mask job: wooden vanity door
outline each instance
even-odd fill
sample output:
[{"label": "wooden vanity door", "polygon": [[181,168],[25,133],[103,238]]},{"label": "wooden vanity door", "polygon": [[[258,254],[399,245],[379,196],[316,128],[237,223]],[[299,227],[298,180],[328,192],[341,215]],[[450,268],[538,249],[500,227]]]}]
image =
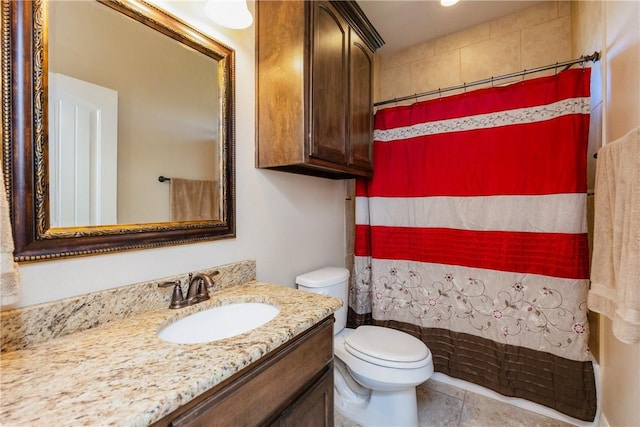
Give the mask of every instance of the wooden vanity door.
[{"label": "wooden vanity door", "polygon": [[332,371],[327,371],[300,399],[287,409],[271,427],[332,427],[334,424],[334,414],[333,407],[334,403],[333,394],[333,375]]}]

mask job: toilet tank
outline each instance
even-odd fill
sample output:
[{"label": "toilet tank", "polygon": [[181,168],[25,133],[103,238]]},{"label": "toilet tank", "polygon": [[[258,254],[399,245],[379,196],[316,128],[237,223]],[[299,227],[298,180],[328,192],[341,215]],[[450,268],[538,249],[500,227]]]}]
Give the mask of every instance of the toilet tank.
[{"label": "toilet tank", "polygon": [[346,327],[347,310],[348,302],[348,288],[349,270],[341,267],[325,267],[296,277],[296,284],[298,289],[339,298],[343,301],[343,305],[339,310],[334,313],[335,318],[334,331],[334,335],[338,333]]}]

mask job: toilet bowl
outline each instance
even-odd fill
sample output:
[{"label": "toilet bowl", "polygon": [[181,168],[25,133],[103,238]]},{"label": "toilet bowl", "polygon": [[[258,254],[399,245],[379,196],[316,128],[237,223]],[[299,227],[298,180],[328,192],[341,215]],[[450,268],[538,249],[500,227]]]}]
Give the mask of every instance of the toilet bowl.
[{"label": "toilet bowl", "polygon": [[416,391],[416,386],[427,380],[433,373],[433,364],[431,352],[424,343],[411,335],[397,330],[376,326],[364,325],[354,329],[346,329],[346,318],[348,290],[348,269],[334,267],[328,267],[296,277],[296,283],[299,289],[340,298],[344,301],[343,307],[335,313],[334,336],[334,405],[336,410],[345,417],[365,426],[418,426]]}]

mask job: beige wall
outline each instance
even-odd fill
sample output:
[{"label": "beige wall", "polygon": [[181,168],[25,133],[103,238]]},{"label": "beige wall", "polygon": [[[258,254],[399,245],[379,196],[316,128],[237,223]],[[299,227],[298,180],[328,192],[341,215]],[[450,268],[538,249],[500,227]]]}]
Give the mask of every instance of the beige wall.
[{"label": "beige wall", "polygon": [[[640,124],[640,1],[607,1],[587,2],[573,2],[572,8],[573,28],[572,37],[574,52],[598,50],[602,52],[602,60],[594,68],[592,91],[592,117],[589,143],[595,148],[619,138]],[[611,321],[604,316],[600,316],[598,325],[600,345],[598,357],[601,369],[602,413],[601,426],[640,426],[640,344],[632,345],[622,343],[613,336]]]}]

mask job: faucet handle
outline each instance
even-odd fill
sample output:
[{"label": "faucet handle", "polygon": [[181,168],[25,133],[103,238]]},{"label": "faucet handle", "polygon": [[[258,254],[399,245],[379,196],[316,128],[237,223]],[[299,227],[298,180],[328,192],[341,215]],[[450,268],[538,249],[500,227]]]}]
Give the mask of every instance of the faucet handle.
[{"label": "faucet handle", "polygon": [[187,301],[185,300],[182,293],[181,284],[179,280],[175,280],[174,282],[164,282],[157,285],[162,288],[174,286],[170,305],[169,306],[170,309],[175,309],[183,307],[187,305]]}]

